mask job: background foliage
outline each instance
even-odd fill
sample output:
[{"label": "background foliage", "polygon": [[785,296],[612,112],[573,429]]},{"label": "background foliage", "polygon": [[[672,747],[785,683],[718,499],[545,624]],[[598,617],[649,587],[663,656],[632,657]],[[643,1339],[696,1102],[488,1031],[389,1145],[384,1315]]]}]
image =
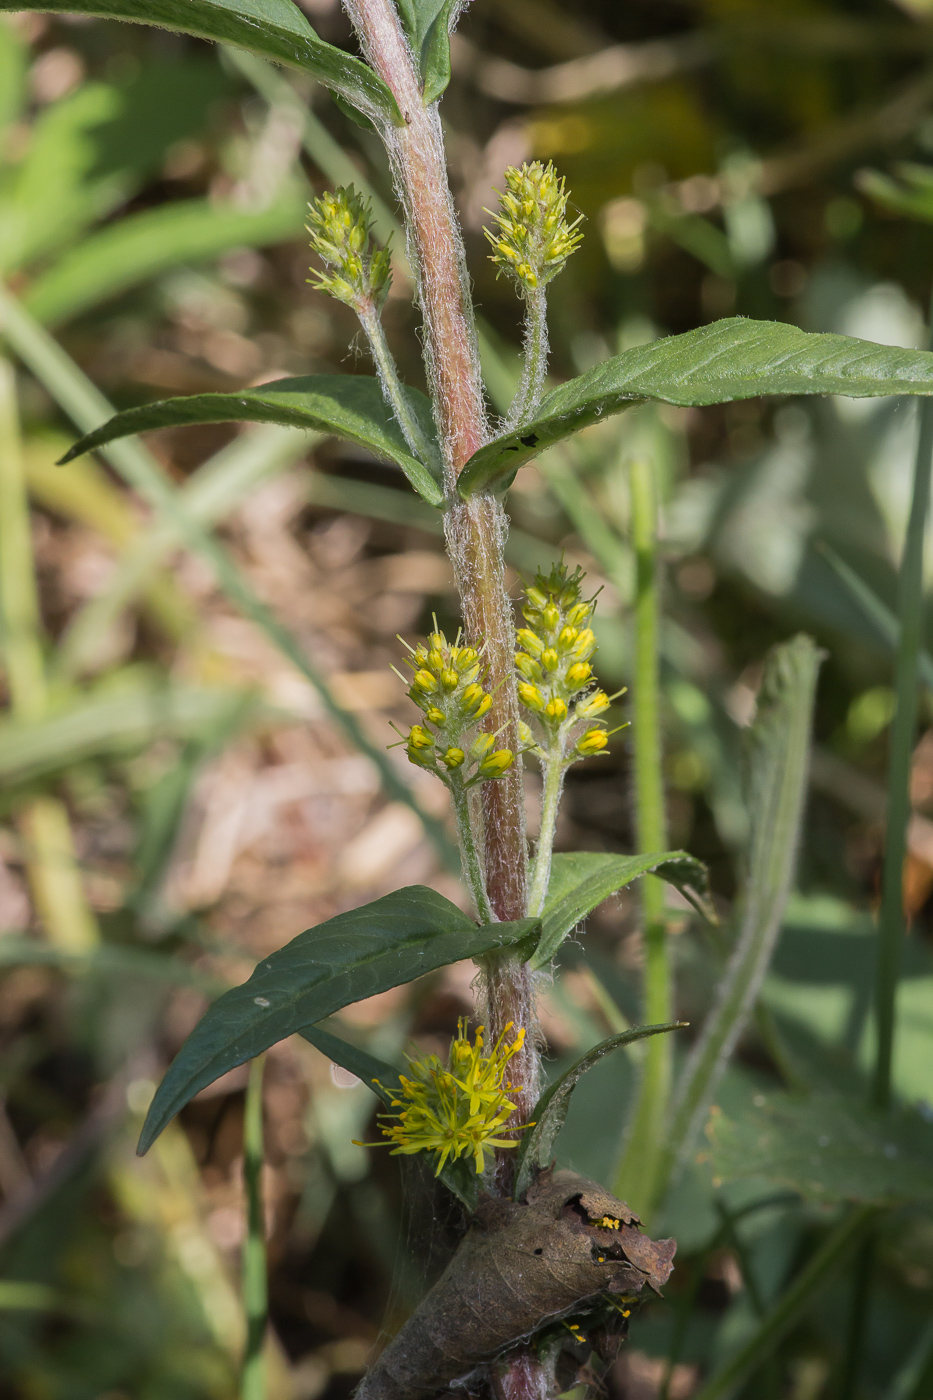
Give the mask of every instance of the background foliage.
[{"label": "background foliage", "polygon": [[[211,997],[303,928],[416,881],[462,903],[438,792],[385,746],[410,708],[389,668],[405,635],[453,621],[454,593],[434,514],[365,449],[278,427],[165,429],[146,441],[55,469],[95,400],[64,393],[41,343],[0,381],[0,586],[18,624],[4,638],[9,713],[1,720],[0,1187],[0,1394],[58,1400],[233,1396],[244,1325],[234,1284],[242,1236],[243,1069],[210,1086],[140,1162],[131,1151],[154,1082]],[[679,1016],[697,1023],[725,964],[749,831],[742,750],[767,647],[804,627],[826,648],[817,695],[816,744],[798,881],[752,1024],[718,1086],[707,1129],[651,1231],[678,1235],[678,1266],[665,1297],[634,1320],[630,1346],[606,1381],[614,1397],[931,1395],[933,1242],[927,1122],[933,1112],[933,980],[928,921],[933,878],[933,737],[926,697],[913,765],[905,901],[913,922],[899,992],[894,1084],[901,1115],[878,1124],[863,1110],[872,1059],[871,998],[891,687],[892,611],[909,501],[916,409],[894,400],[753,401],[698,410],[644,407],[553,448],[516,480],[510,562],[525,573],[564,550],[599,586],[600,675],[612,689],[631,679],[633,588],[627,461],[649,452],[662,482],[665,611],[662,672],[670,840],[709,861],[722,932],[673,902]],[[483,325],[487,378],[504,404],[517,373],[518,307],[488,261],[480,228],[505,164],[554,158],[586,220],[584,248],[552,290],[554,376],[577,375],[615,351],[738,313],[907,346],[923,344],[933,242],[933,32],[925,4],[855,3],[475,0],[455,41],[443,112]],[[383,233],[394,208],[377,144],[308,79],[227,50],[136,26],[29,16],[0,17],[0,265],[6,285],[119,409],[179,393],[229,391],[278,377],[354,368],[352,313],[309,290],[302,210],[309,192],[349,178],[372,185]],[[420,1286],[399,1237],[442,1253],[444,1224],[384,1155],[359,1150],[375,1101],[304,1041],[290,1040],[267,1056],[265,1197],[271,1266],[273,1396],[338,1400],[354,1387],[384,1315],[398,1322]],[[640,954],[634,903],[624,894],[587,920],[588,969],[566,943],[542,1019],[555,1079],[597,1043],[637,1022]],[[374,1055],[393,1061],[408,1041],[440,1051],[469,1003],[469,968],[448,969],[341,1014],[339,1030]],[[582,1078],[555,1149],[562,1160],[607,1182],[615,1175],[640,1047],[636,1042]],[[559,845],[598,852],[632,851],[630,754],[619,737],[610,757],[573,770]],[[832,1270],[795,1310],[792,1290],[813,1269],[851,1203],[888,1208],[872,1257]],[[190,519],[220,531],[226,563],[182,544],[177,520],[122,485],[122,469],[163,467]],[[782,1344],[737,1386],[716,1381],[784,1298]],[[415,315],[398,295],[385,317],[407,383],[420,375]],[[321,37],[346,47],[349,31],[335,3],[307,3]],[[10,469],[20,438],[30,509],[28,531]],[[851,1305],[860,1270],[876,1283],[863,1314]]]}]

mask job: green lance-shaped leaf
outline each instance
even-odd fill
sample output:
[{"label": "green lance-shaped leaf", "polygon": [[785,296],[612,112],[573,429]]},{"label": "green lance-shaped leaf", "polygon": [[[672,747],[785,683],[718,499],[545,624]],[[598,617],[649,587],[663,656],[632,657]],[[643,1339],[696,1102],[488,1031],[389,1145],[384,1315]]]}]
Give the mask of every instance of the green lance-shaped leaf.
[{"label": "green lance-shaped leaf", "polygon": [[463,497],[505,485],[516,469],[545,449],[593,423],[647,399],[685,406],[700,406],[767,395],[836,394],[854,398],[933,393],[933,353],[885,346],[841,335],[808,333],[790,325],[731,317],[696,330],[621,353],[556,389],[543,400],[533,421],[484,445],[468,462],[458,481]]},{"label": "green lance-shaped leaf", "polygon": [[423,97],[426,105],[437,100],[444,92],[450,81],[450,29],[462,6],[462,0],[398,0],[398,9],[418,64],[422,81]]},{"label": "green lance-shaped leaf", "polygon": [[439,893],[422,886],[411,886],[307,930],[259,964],[247,982],[225,994],[213,1004],[185,1042],[154,1097],[140,1140],[139,1150],[144,1153],[174,1115],[203,1088],[230,1070],[281,1040],[351,1004],[449,964],[515,947],[528,953],[541,926],[535,919],[479,926]]},{"label": "green lance-shaped leaf", "polygon": [[800,635],[773,649],[767,661],[758,704],[758,714],[750,732],[750,758],[747,803],[752,825],[740,932],[714,1004],[677,1086],[662,1170],[665,1177],[682,1161],[701,1125],[719,1078],[754,1006],[779,933],[794,874],[806,798],[813,703],[821,653],[810,638]]},{"label": "green lance-shaped leaf", "polygon": [[[358,1077],[387,1107],[391,1106],[400,1086],[400,1071],[321,1027],[316,1025],[303,1028],[299,1033],[306,1040],[334,1062]],[[478,1179],[470,1159],[460,1159],[455,1162],[448,1162],[441,1170],[439,1179],[471,1212],[475,1209],[478,1197]]]},{"label": "green lance-shaped leaf", "polygon": [[910,1201],[933,1200],[933,1127],[914,1112],[881,1113],[857,1101],[829,1095],[802,1097],[784,1093],[756,1097],[755,1105],[736,1120],[717,1112],[711,1119],[707,1132],[710,1160],[715,1176],[725,1181],[758,1178],[798,1192],[807,1199],[827,1205],[845,1201],[892,1207]]},{"label": "green lance-shaped leaf", "polygon": [[363,61],[321,40],[293,0],[45,0],[41,3],[24,6],[16,0],[0,0],[0,12],[28,9],[57,14],[78,14],[154,25],[237,46],[307,72],[370,117],[401,125],[402,117],[390,90]]},{"label": "green lance-shaped leaf", "polygon": [[637,1027],[606,1039],[585,1053],[541,1095],[531,1114],[532,1127],[524,1133],[517,1154],[514,1193],[516,1199],[521,1199],[531,1184],[537,1171],[549,1165],[553,1145],[566,1119],[572,1094],[581,1077],[601,1059],[616,1049],[651,1036],[682,1028],[689,1023],[677,1022],[663,1025]]},{"label": "green lance-shaped leaf", "polygon": [[207,200],[185,200],[122,218],[72,247],[31,283],[22,300],[35,317],[47,324],[58,323],[104,301],[181,262],[205,259],[235,247],[275,245],[301,232],[306,214],[306,202],[292,196],[256,213],[222,206]]},{"label": "green lance-shaped leaf", "polygon": [[[235,393],[213,393],[168,399],[118,413],[101,427],[81,438],[62,459],[62,464],[117,439],[155,428],[232,421],[268,422],[337,434],[399,465],[416,491],[433,506],[443,502],[442,483],[411,453],[383,398],[378,381],[371,376],[321,375],[285,379]],[[434,428],[428,399],[416,390],[405,389],[407,400],[428,439],[434,441]]]},{"label": "green lance-shaped leaf", "polygon": [[709,897],[708,872],[702,862],[682,851],[631,856],[586,852],[559,854],[553,858],[547,899],[542,916],[542,935],[532,962],[533,968],[541,967],[554,957],[562,942],[583,918],[606,899],[644,874],[652,873],[679,889],[695,908],[713,923],[717,919]]}]

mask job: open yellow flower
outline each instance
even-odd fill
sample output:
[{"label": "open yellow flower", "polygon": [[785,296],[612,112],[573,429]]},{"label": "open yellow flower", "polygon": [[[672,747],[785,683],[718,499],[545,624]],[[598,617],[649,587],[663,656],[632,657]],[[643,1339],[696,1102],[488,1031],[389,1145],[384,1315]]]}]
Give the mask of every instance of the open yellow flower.
[{"label": "open yellow flower", "polygon": [[[499,1136],[516,1107],[508,1093],[516,1088],[506,1077],[507,1065],[524,1044],[525,1032],[520,1027],[508,1045],[505,1036],[515,1028],[509,1022],[488,1053],[484,1054],[483,1027],[478,1028],[472,1045],[467,1035],[466,1020],[460,1019],[457,1036],[452,1042],[447,1067],[434,1055],[409,1060],[410,1076],[400,1076],[399,1096],[390,1105],[399,1112],[379,1115],[386,1123],[380,1130],[387,1142],[364,1144],[370,1146],[392,1146],[392,1155],[426,1152],[437,1155],[436,1176],[448,1162],[471,1156],[478,1174],[485,1169],[485,1152],[491,1148],[516,1148],[518,1139]],[[507,1128],[511,1133],[523,1131],[528,1124]]]}]

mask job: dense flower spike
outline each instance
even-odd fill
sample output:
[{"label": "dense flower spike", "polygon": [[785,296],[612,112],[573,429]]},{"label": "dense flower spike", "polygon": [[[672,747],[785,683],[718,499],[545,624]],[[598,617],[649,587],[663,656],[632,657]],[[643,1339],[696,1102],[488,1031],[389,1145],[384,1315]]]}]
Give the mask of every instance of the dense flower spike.
[{"label": "dense flower spike", "polygon": [[483,230],[493,249],[491,259],[499,269],[508,272],[523,290],[533,291],[546,285],[561,271],[569,256],[578,248],[583,236],[578,228],[582,215],[570,224],[567,218],[567,196],[564,179],[558,177],[552,163],[535,162],[523,164],[521,168],[510,167],[505,171],[506,191],[500,194],[499,208],[495,213],[489,210],[496,228]]},{"label": "dense flower spike", "polygon": [[590,625],[596,599],[584,600],[581,595],[583,573],[578,569],[571,574],[561,562],[547,574],[540,572],[525,592],[523,612],[527,625],[515,633],[521,649],[515,655],[518,698],[533,722],[520,729],[523,751],[532,752],[540,762],[544,778],[541,828],[532,879],[529,913],[539,914],[547,891],[552,847],[564,774],[572,763],[604,753],[610,737],[601,718],[613,699],[595,686],[591,660],[596,650],[596,637]]},{"label": "dense flower spike", "polygon": [[372,244],[370,207],[352,187],[339,187],[332,192],[325,193],[310,203],[307,230],[311,237],[311,249],[322,259],[329,271],[312,270],[311,285],[358,310],[367,304],[380,308],[386,298],[391,280],[390,248],[377,248]]},{"label": "dense flower spike", "polygon": [[416,765],[433,771],[456,793],[479,782],[500,777],[514,763],[514,755],[509,748],[497,748],[495,735],[483,732],[469,742],[469,734],[490,709],[492,700],[482,683],[483,667],[480,653],[474,648],[449,642],[442,632],[435,630],[426,641],[412,651],[408,663],[414,672],[408,691],[410,697],[422,711],[425,724],[415,724],[404,738],[409,759]]},{"label": "dense flower spike", "polygon": [[[515,1025],[509,1021],[488,1054],[484,1054],[483,1027],[478,1027],[473,1045],[468,1039],[465,1019],[460,1020],[446,1068],[434,1053],[418,1060],[409,1058],[410,1076],[401,1076],[399,1096],[391,1105],[398,1113],[378,1115],[387,1122],[380,1130],[387,1141],[367,1146],[392,1146],[392,1155],[427,1152],[436,1155],[436,1174],[440,1174],[446,1163],[464,1156],[472,1159],[478,1174],[485,1170],[485,1152],[493,1148],[515,1148],[518,1140],[499,1136],[516,1106],[508,1094],[518,1089],[505,1077],[510,1059],[522,1049],[526,1031],[518,1029],[508,1045],[505,1038]],[[530,1125],[505,1129],[517,1133]]]}]

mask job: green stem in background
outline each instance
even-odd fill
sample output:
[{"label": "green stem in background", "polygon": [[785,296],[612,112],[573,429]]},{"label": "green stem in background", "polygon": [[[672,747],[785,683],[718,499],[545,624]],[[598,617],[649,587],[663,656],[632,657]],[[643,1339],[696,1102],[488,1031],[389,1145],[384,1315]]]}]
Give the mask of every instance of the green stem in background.
[{"label": "green stem in background", "polygon": [[505,421],[506,428],[513,429],[530,420],[541,401],[547,367],[548,349],[546,294],[545,287],[526,291],[526,321],[522,375],[519,385]]},{"label": "green stem in background", "polygon": [[262,1173],[264,1154],[262,1095],[264,1056],[260,1055],[251,1062],[245,1101],[244,1132],[244,1187],[246,1196],[247,1228],[242,1257],[242,1298],[247,1327],[247,1335],[241,1382],[241,1400],[265,1400],[267,1389],[265,1343],[268,1315],[268,1296],[264,1206],[262,1188]]},{"label": "green stem in background", "polygon": [[[660,613],[657,568],[658,507],[652,468],[645,460],[633,461],[630,473],[632,543],[636,559],[635,641],[633,709],[636,840],[640,854],[667,848],[660,721],[659,634]],[[648,1042],[633,1124],[615,1188],[637,1214],[647,1217],[656,1201],[656,1178],[672,1076],[672,1050],[668,1036],[653,1036]],[[657,877],[646,875],[640,882],[645,953],[643,1015],[648,1024],[668,1023],[671,1019],[671,990],[666,933],[664,885]]]},{"label": "green stem in background", "polygon": [[528,916],[536,916],[541,913],[546,899],[550,876],[552,854],[559,808],[565,773],[562,746],[558,745],[553,747],[548,757],[544,776],[540,828],[528,900]]},{"label": "green stem in background", "polygon": [[924,398],[919,407],[919,428],[910,513],[898,584],[897,609],[900,631],[895,667],[896,708],[891,733],[888,774],[888,808],[879,925],[875,997],[877,1048],[872,1091],[873,1102],[882,1109],[890,1105],[897,988],[900,972],[904,932],[903,881],[907,825],[910,812],[910,769],[918,716],[918,672],[923,626],[923,561],[925,528],[929,510],[931,469],[933,454],[933,401]]},{"label": "green stem in background", "polygon": [[483,922],[491,922],[494,917],[486,889],[481,853],[478,848],[474,832],[474,822],[471,818],[470,794],[463,783],[454,781],[450,789],[452,798],[465,878],[471,893],[476,911]]},{"label": "green stem in background", "polygon": [[758,1329],[743,1347],[695,1393],[693,1400],[728,1400],[770,1355],[795,1324],[812,1298],[878,1215],[877,1208],[870,1206],[863,1206],[851,1210],[826,1240],[764,1319]]},{"label": "green stem in background", "polygon": [[404,394],[394,358],[388,345],[379,312],[371,301],[355,307],[358,316],[366,336],[384,395],[414,455],[427,465],[437,461],[437,453],[425,435]]},{"label": "green stem in background", "polygon": [[[120,476],[162,517],[172,525],[190,550],[210,563],[222,592],[260,628],[317,691],[329,716],[342,729],[350,742],[376,765],[386,794],[410,807],[417,814],[443,865],[456,872],[459,868],[459,856],[436,819],[426,812],[381,749],[370,741],[356,717],[336,703],[326,680],[290,633],[253,592],[222,545],[189,513],[157,459],[139,441],[129,439],[109,444],[100,451]],[[0,284],[0,334],[82,432],[89,432],[112,416],[115,411],[80,369],[22,305]]]}]

